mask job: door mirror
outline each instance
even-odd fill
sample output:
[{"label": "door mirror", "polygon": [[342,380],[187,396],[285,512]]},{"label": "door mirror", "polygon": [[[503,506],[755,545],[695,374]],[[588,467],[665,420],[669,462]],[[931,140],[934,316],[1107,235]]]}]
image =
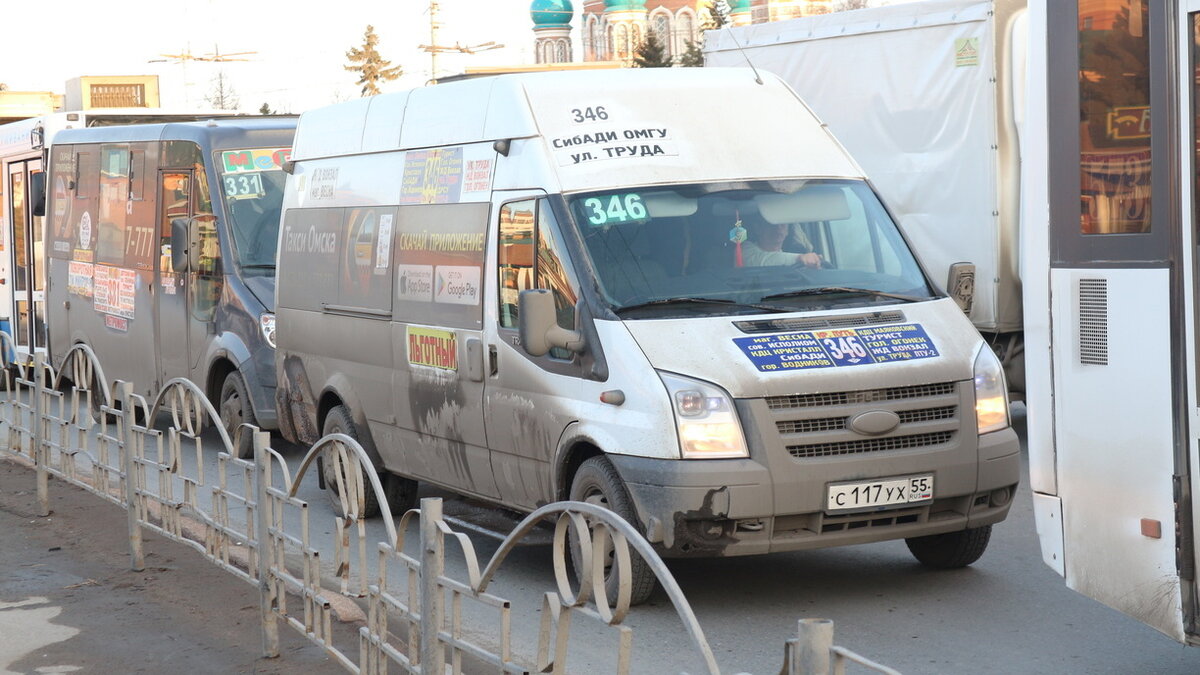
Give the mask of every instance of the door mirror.
[{"label": "door mirror", "polygon": [[176,218],[171,221],[171,271],[177,274],[182,274],[188,271],[192,255],[192,249],[191,245],[192,239],[191,232],[194,227],[194,219],[186,218]]},{"label": "door mirror", "polygon": [[975,282],[975,267],[973,263],[967,262],[960,262],[950,265],[946,288],[946,292],[959,306],[965,314],[969,315],[973,305]]},{"label": "door mirror", "polygon": [[532,289],[520,292],[518,300],[518,324],[521,341],[526,352],[535,357],[543,356],[555,347],[563,348],[576,353],[583,353],[585,346],[584,338],[579,331],[565,329],[558,325],[554,297],[550,291],[545,289]]},{"label": "door mirror", "polygon": [[41,217],[45,215],[46,209],[46,175],[44,171],[38,171],[30,174],[29,181],[29,198],[33,216]]}]

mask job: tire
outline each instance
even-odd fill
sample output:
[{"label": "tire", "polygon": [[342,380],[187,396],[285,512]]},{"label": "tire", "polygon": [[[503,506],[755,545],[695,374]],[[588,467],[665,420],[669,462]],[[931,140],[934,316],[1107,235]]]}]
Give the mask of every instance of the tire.
[{"label": "tire", "polygon": [[[414,507],[417,501],[417,481],[383,471],[380,476],[381,482],[390,511],[394,514],[400,514]],[[364,436],[354,422],[349,410],[340,404],[329,411],[323,424],[322,437],[336,432],[345,434],[362,444]],[[341,497],[337,490],[336,468],[322,458],[320,462],[323,480],[331,505],[336,513],[342,516],[348,515],[342,507]],[[364,491],[364,508],[361,517],[368,518],[379,515],[381,510],[378,498],[368,482]],[[376,471],[375,467],[371,466],[367,470]]]},{"label": "tire", "polygon": [[232,371],[226,377],[222,385],[218,402],[218,411],[222,423],[231,440],[235,456],[242,459],[250,459],[254,456],[253,433],[241,428],[242,424],[258,425],[243,376],[237,371]]},{"label": "tire", "polygon": [[905,541],[913,556],[925,566],[937,569],[952,569],[965,567],[977,561],[984,553],[989,543],[992,525],[971,528],[949,533],[909,538]]},{"label": "tire", "polygon": [[[630,497],[619,475],[609,461],[601,455],[583,461],[573,478],[569,495],[572,501],[579,501],[605,507],[641,531]],[[657,579],[646,561],[637,552],[631,551],[630,559],[631,605],[643,604],[656,589]],[[613,556],[610,552],[605,572],[605,593],[610,603],[615,603],[619,590],[619,578],[610,570]],[[572,563],[578,576],[578,541],[571,545]]]}]

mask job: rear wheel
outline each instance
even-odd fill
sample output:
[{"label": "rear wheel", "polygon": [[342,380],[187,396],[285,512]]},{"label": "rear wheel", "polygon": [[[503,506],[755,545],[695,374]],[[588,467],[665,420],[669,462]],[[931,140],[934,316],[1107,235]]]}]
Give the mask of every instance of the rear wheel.
[{"label": "rear wheel", "polygon": [[[417,481],[383,471],[380,478],[385,497],[392,514],[402,513],[415,506],[417,497]],[[332,506],[339,515],[348,516],[348,504],[344,504],[338,488],[340,478],[343,486],[350,477],[346,465],[333,461],[328,461],[323,456],[320,463],[324,484]],[[347,408],[341,404],[330,410],[323,425],[322,436],[336,433],[345,434],[361,444],[363,436]],[[367,475],[364,473],[362,518],[376,517],[381,511],[379,501]],[[375,471],[374,466],[365,466],[362,471]],[[353,460],[355,456],[347,453],[347,460]]]},{"label": "rear wheel", "polygon": [[[638,529],[638,520],[628,493],[619,475],[611,464],[602,455],[587,459],[581,464],[573,479],[569,499],[607,508]],[[641,604],[649,598],[656,586],[656,578],[645,559],[631,550],[629,576],[631,588],[630,605]],[[604,556],[604,590],[610,604],[615,602],[619,591],[620,579],[615,569],[615,555],[610,541]],[[579,544],[576,540],[571,547],[572,562],[577,575],[580,569]]]},{"label": "rear wheel", "polygon": [[253,457],[253,434],[247,429],[242,429],[241,424],[258,425],[243,377],[238,371],[232,371],[226,377],[221,388],[218,411],[223,425],[231,440],[236,457],[246,459]]},{"label": "rear wheel", "polygon": [[909,538],[905,541],[913,556],[925,566],[938,569],[949,569],[965,567],[977,561],[984,553],[989,543],[992,525],[971,528],[949,533]]}]

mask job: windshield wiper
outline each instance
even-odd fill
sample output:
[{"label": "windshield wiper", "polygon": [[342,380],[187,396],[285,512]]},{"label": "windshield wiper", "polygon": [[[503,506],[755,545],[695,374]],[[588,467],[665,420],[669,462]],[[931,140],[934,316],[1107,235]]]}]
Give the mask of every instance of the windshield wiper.
[{"label": "windshield wiper", "polygon": [[737,302],[732,300],[720,298],[686,297],[675,297],[658,299],[626,306],[615,308],[615,312],[621,312],[649,307],[691,303],[704,304],[713,304],[752,308],[775,313],[792,311],[776,306]]},{"label": "windshield wiper", "polygon": [[918,302],[930,299],[921,297],[897,294],[872,289],[838,286],[821,287],[804,289],[769,295],[761,298],[762,301],[834,293],[845,293],[883,297],[909,302]]},{"label": "windshield wiper", "polygon": [[276,269],[276,265],[269,263],[257,263],[255,264],[247,264],[241,265],[241,269],[268,269],[272,270]]}]

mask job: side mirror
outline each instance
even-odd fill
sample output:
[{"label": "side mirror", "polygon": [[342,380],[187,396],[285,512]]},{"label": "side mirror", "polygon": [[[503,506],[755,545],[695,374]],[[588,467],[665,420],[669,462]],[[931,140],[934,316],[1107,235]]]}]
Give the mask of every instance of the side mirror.
[{"label": "side mirror", "polygon": [[949,269],[946,290],[948,295],[953,298],[963,312],[969,315],[973,306],[975,283],[975,267],[973,263],[967,262],[958,262],[952,264]]},{"label": "side mirror", "polygon": [[171,267],[173,272],[177,274],[187,273],[191,252],[191,231],[192,219],[184,218],[176,218],[171,221]]},{"label": "side mirror", "polygon": [[29,198],[32,209],[32,215],[40,217],[45,215],[46,211],[46,175],[44,171],[40,171],[35,173],[30,174],[29,183]]},{"label": "side mirror", "polygon": [[585,344],[583,336],[579,331],[565,329],[557,324],[557,315],[553,294],[547,289],[532,289],[520,292],[518,299],[518,321],[520,338],[525,351],[532,356],[537,357],[544,355],[554,347],[564,348],[576,353],[584,352]]}]

